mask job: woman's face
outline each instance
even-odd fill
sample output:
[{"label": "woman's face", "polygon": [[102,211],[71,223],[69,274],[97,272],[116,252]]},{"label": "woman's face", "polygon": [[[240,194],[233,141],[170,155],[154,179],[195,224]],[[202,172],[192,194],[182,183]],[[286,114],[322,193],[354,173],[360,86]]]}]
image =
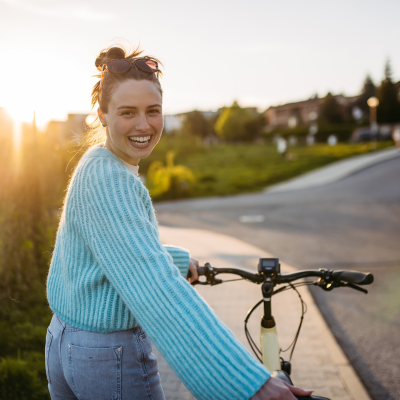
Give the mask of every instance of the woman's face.
[{"label": "woman's face", "polygon": [[155,83],[147,80],[135,80],[131,79],[120,83],[112,95],[108,108],[107,114],[99,113],[100,121],[107,126],[107,134],[106,147],[120,158],[132,165],[138,165],[139,160],[150,155],[153,149],[160,139],[163,127],[162,106],[162,98],[159,90]]}]

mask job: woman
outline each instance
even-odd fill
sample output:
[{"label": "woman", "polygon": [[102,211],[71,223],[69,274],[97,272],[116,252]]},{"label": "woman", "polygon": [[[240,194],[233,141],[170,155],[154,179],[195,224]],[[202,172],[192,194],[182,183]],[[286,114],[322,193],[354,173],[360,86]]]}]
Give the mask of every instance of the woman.
[{"label": "woman", "polygon": [[252,357],[221,322],[185,279],[189,268],[193,278],[197,278],[196,261],[190,259],[187,250],[160,244],[156,219],[148,192],[137,177],[139,160],[148,156],[160,139],[163,127],[162,98],[157,59],[141,57],[138,49],[128,56],[121,47],[115,46],[101,52],[96,61],[96,67],[102,72],[92,92],[92,104],[98,103],[98,117],[105,130],[105,142],[93,146],[81,159],[70,182],[61,218],[47,284],[48,302],[54,314],[46,338],[46,370],[52,399],[106,400],[111,399],[164,399],[156,361],[151,351],[149,336],[190,391],[199,399],[295,399],[291,392],[306,395],[310,393],[287,385],[270,376],[269,371]]}]

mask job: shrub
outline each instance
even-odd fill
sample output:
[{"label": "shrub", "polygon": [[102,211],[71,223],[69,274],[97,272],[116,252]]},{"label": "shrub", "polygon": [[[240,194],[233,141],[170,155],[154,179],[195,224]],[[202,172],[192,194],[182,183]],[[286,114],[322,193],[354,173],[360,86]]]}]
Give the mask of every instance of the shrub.
[{"label": "shrub", "polygon": [[0,361],[0,400],[49,400],[49,395],[46,387],[44,387],[37,373],[37,369],[33,369],[31,363],[19,359],[5,358]]},{"label": "shrub", "polygon": [[346,142],[350,140],[352,132],[356,129],[357,125],[353,124],[322,124],[318,127],[318,131],[316,135],[316,141],[326,143],[329,136],[333,134],[337,137],[339,142]]},{"label": "shrub", "polygon": [[195,181],[192,171],[187,167],[180,165],[175,166],[173,161],[174,159],[174,152],[168,151],[166,158],[166,165],[159,161],[155,161],[150,165],[147,176],[147,185],[153,198],[156,199],[173,199],[186,197],[190,196],[191,190]]},{"label": "shrub", "polygon": [[[337,137],[339,142],[346,142],[350,140],[352,132],[356,129],[357,125],[353,124],[318,124],[318,131],[315,136],[317,142],[322,143],[326,143],[329,136],[333,134]],[[304,138],[308,135],[309,131],[309,126],[300,126],[293,128],[277,128],[267,133],[266,135],[269,139],[277,135],[281,136],[285,138],[292,136],[299,138]]]}]

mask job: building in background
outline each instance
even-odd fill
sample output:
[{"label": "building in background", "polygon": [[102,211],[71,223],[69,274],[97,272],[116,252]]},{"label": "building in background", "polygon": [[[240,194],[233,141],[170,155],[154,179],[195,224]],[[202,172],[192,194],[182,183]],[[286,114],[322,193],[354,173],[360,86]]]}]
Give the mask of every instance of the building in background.
[{"label": "building in background", "polygon": [[[282,105],[269,107],[265,112],[266,117],[269,129],[289,127],[287,128],[292,128],[303,125],[309,125],[316,121],[320,114],[320,110],[323,99],[316,96],[307,100],[298,102],[284,104]],[[359,96],[348,97],[341,95],[337,95],[333,97],[342,108],[344,113],[347,114],[349,109],[351,110],[353,105]]]},{"label": "building in background", "polygon": [[64,147],[72,142],[74,143],[78,143],[83,135],[87,130],[89,126],[87,125],[92,121],[88,121],[88,119],[93,116],[90,114],[68,114],[67,121],[61,121],[53,120],[49,122],[47,127],[46,134],[61,147]]},{"label": "building in background", "polygon": [[[181,130],[183,123],[187,115],[188,114],[192,112],[193,111],[188,111],[190,112],[178,113],[180,114],[166,115],[164,117],[164,131],[167,133],[175,132]],[[200,113],[204,115],[205,118],[210,119],[217,114],[220,110],[216,111],[199,111]]]},{"label": "building in background", "polygon": [[182,114],[166,115],[164,117],[164,130],[167,134],[168,133],[175,131],[179,131],[181,128],[185,117],[185,113],[180,113]]},{"label": "building in background", "polygon": [[66,135],[66,121],[61,121],[53,120],[48,123],[46,133],[48,138],[51,138],[54,143],[55,141],[57,147],[65,147],[71,140],[71,138]]},{"label": "building in background", "polygon": [[68,114],[68,115],[65,127],[65,134],[70,136],[73,141],[77,143],[85,132],[87,131],[88,127],[86,120],[90,114]]}]

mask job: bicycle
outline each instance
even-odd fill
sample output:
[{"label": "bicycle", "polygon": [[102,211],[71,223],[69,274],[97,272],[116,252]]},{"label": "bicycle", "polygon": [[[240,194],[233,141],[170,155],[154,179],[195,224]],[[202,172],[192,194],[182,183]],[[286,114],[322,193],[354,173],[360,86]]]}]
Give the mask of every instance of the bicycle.
[{"label": "bicycle", "polygon": [[[213,268],[208,262],[202,267],[197,267],[199,276],[205,276],[205,281],[195,280],[192,285],[216,285],[226,282],[215,277],[221,274],[233,274],[257,284],[261,284],[263,298],[248,311],[244,323],[245,334],[251,348],[256,356],[274,376],[283,380],[293,386],[290,376],[291,372],[291,360],[302,325],[304,316],[306,312],[306,305],[296,287],[300,286],[313,285],[321,287],[324,291],[330,291],[339,287],[348,287],[364,293],[369,292],[359,286],[373,283],[374,279],[373,274],[353,271],[337,271],[321,269],[317,270],[302,270],[289,274],[281,275],[279,258],[260,258],[258,266],[258,273],[253,273],[248,271],[232,268]],[[271,305],[272,296],[290,289],[296,290],[302,305],[302,313],[299,325],[293,341],[287,350],[291,348],[289,361],[285,361],[280,355],[280,350],[275,320],[272,314]],[[252,314],[262,303],[264,307],[264,314],[261,319],[260,336],[260,349],[250,335],[247,324]],[[330,400],[324,397],[312,395],[308,397],[294,396],[300,400]],[[294,284],[291,282],[310,277],[320,278],[316,281],[305,281]],[[287,283],[287,285],[274,290],[275,286]]]}]

